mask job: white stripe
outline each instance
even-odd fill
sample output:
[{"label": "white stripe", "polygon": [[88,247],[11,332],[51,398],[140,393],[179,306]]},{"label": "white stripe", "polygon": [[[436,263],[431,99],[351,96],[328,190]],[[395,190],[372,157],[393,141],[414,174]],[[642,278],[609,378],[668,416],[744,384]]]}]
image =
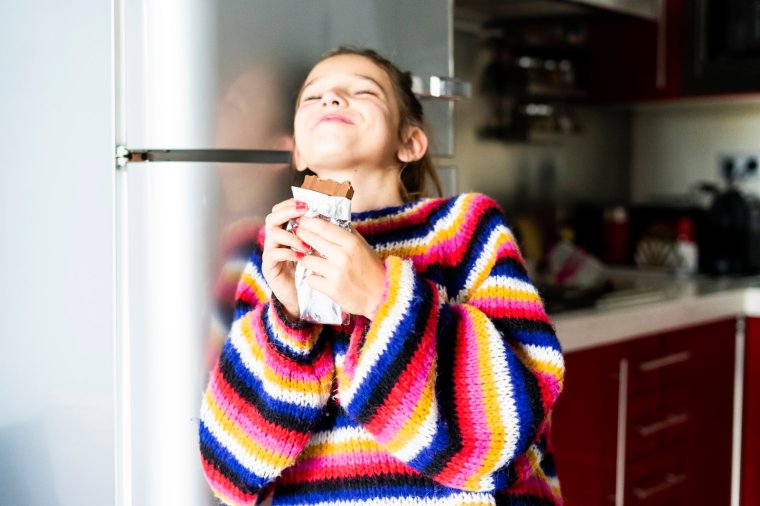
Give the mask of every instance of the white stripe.
[{"label": "white stripe", "polygon": [[354,397],[358,389],[364,382],[379,359],[386,350],[394,333],[409,307],[413,295],[414,279],[414,272],[410,261],[402,260],[402,271],[400,276],[396,303],[391,308],[388,315],[380,322],[380,327],[374,340],[369,347],[364,348],[356,367],[354,377],[348,386],[340,391],[340,401],[343,406],[348,406]]},{"label": "white stripe", "polygon": [[466,199],[461,195],[454,203],[447,214],[436,221],[433,227],[422,237],[417,237],[401,241],[395,241],[378,244],[374,249],[379,252],[399,249],[404,249],[415,248],[421,245],[430,244],[433,238],[441,232],[455,227],[456,223],[463,212],[463,206]]},{"label": "white stripe", "polygon": [[268,299],[271,298],[271,290],[264,278],[262,273],[259,271],[258,267],[251,262],[248,262],[245,269],[244,273],[250,276],[254,280],[256,285],[265,293]]},{"label": "white stripe", "polygon": [[492,275],[485,279],[479,288],[482,289],[496,287],[504,287],[513,290],[535,295],[538,295],[538,291],[532,283],[520,280],[516,278],[499,275]]},{"label": "white stripe", "polygon": [[564,360],[562,354],[558,351],[549,347],[532,344],[523,344],[522,346],[529,357],[539,362],[548,363],[560,368],[564,368]]},{"label": "white stripe", "polygon": [[418,428],[414,437],[409,440],[406,444],[396,452],[394,452],[394,456],[405,462],[409,462],[418,456],[422,450],[428,447],[432,443],[436,430],[438,416],[437,401],[434,399],[428,414],[423,422]]},{"label": "white stripe", "polygon": [[520,435],[520,429],[514,394],[511,372],[508,367],[504,340],[500,334],[489,321],[488,327],[487,345],[491,362],[494,387],[497,393],[497,401],[500,411],[499,421],[503,428],[507,438],[504,442],[494,469],[498,469],[515,457],[516,445]]},{"label": "white stripe", "polygon": [[[247,342],[241,331],[242,320],[250,318],[250,312],[234,323],[231,332],[230,341],[233,347],[238,353],[242,362],[248,371],[261,381],[264,391],[268,395],[276,400],[289,403],[312,408],[317,408],[323,406],[327,400],[327,394],[318,392],[306,392],[284,388],[278,384],[270,381],[265,376],[265,365],[254,357]],[[256,346],[255,342],[250,344]],[[263,349],[261,353],[266,353]],[[251,332],[255,332],[254,328]]]},{"label": "white stripe", "polygon": [[424,498],[401,495],[397,497],[380,498],[363,500],[344,500],[340,501],[334,500],[324,502],[312,503],[307,503],[311,506],[397,506],[401,505],[418,506],[458,506],[471,503],[487,505],[495,505],[495,499],[492,494],[486,493],[466,492],[465,491],[443,498]]},{"label": "white stripe", "polygon": [[501,225],[494,228],[488,238],[485,244],[480,251],[480,255],[475,262],[471,270],[463,287],[456,296],[455,299],[458,303],[466,303],[470,298],[472,289],[477,279],[482,275],[483,271],[492,267],[492,261],[495,257],[494,254],[497,248],[497,244],[500,240],[503,234],[509,234],[508,230],[505,226]]},{"label": "white stripe", "polygon": [[352,427],[348,426],[335,429],[313,433],[305,448],[327,443],[338,444],[346,443],[350,441],[359,443],[367,441],[374,441],[373,435],[361,426]]},{"label": "white stripe", "polygon": [[236,461],[249,471],[260,477],[267,478],[273,478],[280,474],[282,469],[277,469],[258,459],[235,440],[230,433],[226,432],[218,423],[204,395],[204,399],[201,411],[201,419],[216,440],[235,457]]}]

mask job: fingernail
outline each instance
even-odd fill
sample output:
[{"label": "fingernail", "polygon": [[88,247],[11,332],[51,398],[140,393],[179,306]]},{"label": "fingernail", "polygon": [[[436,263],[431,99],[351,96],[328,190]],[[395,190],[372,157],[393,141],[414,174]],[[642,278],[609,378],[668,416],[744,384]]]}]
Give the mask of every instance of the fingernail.
[{"label": "fingernail", "polygon": [[296,255],[298,259],[302,259],[305,255],[304,253],[296,251]]},{"label": "fingernail", "polygon": [[299,226],[298,220],[296,220],[291,230],[292,233],[296,233],[297,230]]},{"label": "fingernail", "polygon": [[307,250],[307,251],[312,249],[310,245],[304,242],[302,242],[302,244],[303,248]]},{"label": "fingernail", "polygon": [[299,210],[303,210],[307,209],[307,205],[305,202],[301,201],[296,201],[296,209]]}]

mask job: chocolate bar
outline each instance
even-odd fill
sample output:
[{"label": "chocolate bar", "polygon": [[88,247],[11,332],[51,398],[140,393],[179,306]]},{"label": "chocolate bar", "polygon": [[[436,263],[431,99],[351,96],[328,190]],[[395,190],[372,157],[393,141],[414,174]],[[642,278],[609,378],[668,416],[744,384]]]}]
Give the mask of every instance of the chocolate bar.
[{"label": "chocolate bar", "polygon": [[307,189],[331,196],[344,197],[350,200],[354,193],[354,191],[349,181],[339,182],[328,179],[321,179],[316,176],[307,175],[301,187],[302,188]]}]

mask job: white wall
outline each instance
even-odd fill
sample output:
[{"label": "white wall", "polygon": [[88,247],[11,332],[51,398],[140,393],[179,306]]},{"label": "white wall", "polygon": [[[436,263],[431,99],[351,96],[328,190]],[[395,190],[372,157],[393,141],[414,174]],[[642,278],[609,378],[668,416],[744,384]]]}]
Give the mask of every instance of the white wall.
[{"label": "white wall", "polygon": [[0,152],[3,158],[0,173],[0,321],[2,325],[2,349],[0,363],[0,505],[44,505],[101,506],[113,503],[113,288],[113,124],[111,108],[111,7],[109,1],[79,0],[70,1],[30,0],[0,3],[0,60],[3,66],[0,82]]},{"label": "white wall", "polygon": [[[682,194],[692,190],[699,181],[720,182],[718,168],[718,156],[722,153],[754,151],[760,153],[760,97],[749,98],[730,98],[681,101],[638,107],[634,112],[632,126],[632,197],[635,202],[642,202],[668,194]],[[760,194],[760,182],[755,181],[745,185],[745,189]]]}]

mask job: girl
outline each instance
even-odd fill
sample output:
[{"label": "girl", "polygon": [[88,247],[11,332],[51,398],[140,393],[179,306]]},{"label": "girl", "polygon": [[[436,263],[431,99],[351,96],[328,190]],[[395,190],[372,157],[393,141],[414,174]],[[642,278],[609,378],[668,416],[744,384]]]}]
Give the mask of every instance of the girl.
[{"label": "girl", "polygon": [[[560,347],[535,288],[530,284],[517,246],[496,203],[481,194],[467,194],[448,199],[419,198],[425,176],[433,176],[420,104],[411,90],[411,78],[373,51],[341,48],[314,66],[299,94],[296,111],[294,161],[300,172],[308,168],[322,178],[350,181],[355,190],[351,233],[320,219],[303,217],[306,205],[291,199],[276,205],[266,219],[258,253],[252,254],[238,287],[235,321],[202,401],[200,440],[203,468],[215,494],[229,505],[250,505],[266,499],[276,504],[389,504],[546,505],[562,503],[549,443],[549,415],[562,387],[564,367]],[[317,325],[300,320],[293,275],[296,260],[314,272],[308,283],[333,298],[353,319],[345,326]],[[299,220],[295,234],[283,228],[290,218]],[[311,246],[322,255],[303,255]]]}]

